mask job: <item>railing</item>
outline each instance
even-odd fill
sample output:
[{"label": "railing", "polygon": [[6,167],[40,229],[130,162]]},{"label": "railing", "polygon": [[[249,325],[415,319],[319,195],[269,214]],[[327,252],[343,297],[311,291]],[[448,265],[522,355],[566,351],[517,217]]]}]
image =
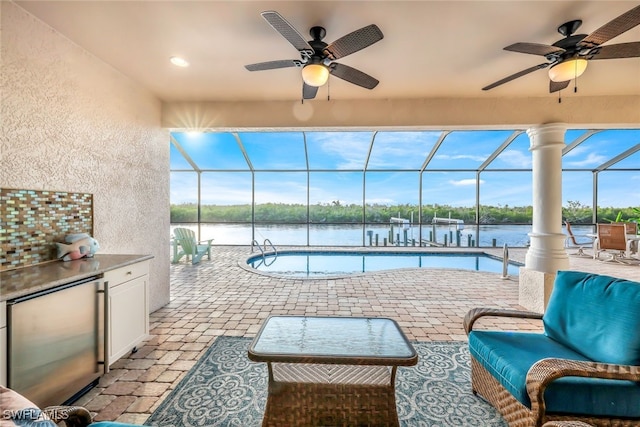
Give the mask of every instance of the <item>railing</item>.
[{"label": "railing", "polygon": [[[265,266],[269,266],[275,262],[278,254],[275,246],[268,238],[263,241],[263,246],[260,246],[259,242],[255,238],[251,244],[251,252],[254,253],[254,247],[256,247],[260,250],[262,257],[262,262]],[[266,257],[267,243],[272,250],[274,254],[273,258],[272,258],[271,262],[267,263]]]},{"label": "railing", "polygon": [[505,243],[503,247],[503,262],[502,275],[502,279],[508,279],[508,275],[509,253],[507,244]]}]

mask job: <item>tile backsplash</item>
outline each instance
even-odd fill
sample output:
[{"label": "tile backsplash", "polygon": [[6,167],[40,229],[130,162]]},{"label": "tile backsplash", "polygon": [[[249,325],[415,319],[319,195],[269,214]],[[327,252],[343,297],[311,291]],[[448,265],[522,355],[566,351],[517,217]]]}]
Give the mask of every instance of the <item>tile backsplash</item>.
[{"label": "tile backsplash", "polygon": [[56,259],[55,242],[63,242],[66,235],[73,233],[87,233],[93,236],[93,195],[86,193],[14,189],[2,189],[0,191],[0,271],[29,266]]}]

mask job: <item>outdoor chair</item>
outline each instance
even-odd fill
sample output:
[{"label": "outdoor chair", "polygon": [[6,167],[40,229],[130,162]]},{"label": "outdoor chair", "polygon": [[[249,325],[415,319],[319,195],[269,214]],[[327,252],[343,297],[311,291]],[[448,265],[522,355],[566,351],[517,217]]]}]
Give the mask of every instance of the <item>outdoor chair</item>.
[{"label": "outdoor chair", "polygon": [[625,227],[625,231],[627,235],[637,235],[638,233],[638,224],[634,222],[624,222]]},{"label": "outdoor chair", "polygon": [[[468,337],[471,360],[471,386],[474,394],[479,394],[498,410],[510,427],[539,427],[550,421],[580,421],[597,426],[640,426],[640,333],[640,283],[607,276],[575,271],[558,271],[545,314],[509,309],[477,308],[469,311],[464,320],[464,327]],[[488,323],[484,328],[473,325],[484,316],[492,316],[542,320],[544,333],[491,330]]]},{"label": "outdoor chair", "polygon": [[621,263],[627,263],[626,259],[630,254],[632,241],[626,239],[626,226],[622,223],[612,223],[610,224],[597,224],[597,247],[594,253],[594,259],[599,259],[602,252],[609,254],[609,258],[604,259],[608,262],[613,261]]},{"label": "outdoor chair", "polygon": [[174,232],[173,254],[172,263],[178,263],[183,256],[185,256],[188,262],[190,257],[193,265],[198,264],[204,255],[207,255],[209,261],[211,258],[211,243],[213,239],[197,242],[194,231],[186,228],[175,228],[173,234]]},{"label": "outdoor chair", "polygon": [[595,238],[584,235],[578,235],[574,234],[571,225],[568,221],[565,221],[567,236],[565,240],[565,247],[569,249],[577,249],[577,252],[569,255],[585,256],[586,257],[591,256],[584,252],[584,248],[592,248],[594,239]]},{"label": "outdoor chair", "polygon": [[[625,227],[625,232],[627,236],[628,241],[629,240],[629,236],[637,236],[638,232],[638,224],[635,222],[626,222],[624,223]],[[636,253],[638,253],[638,240],[631,240],[629,245],[631,252]]]}]

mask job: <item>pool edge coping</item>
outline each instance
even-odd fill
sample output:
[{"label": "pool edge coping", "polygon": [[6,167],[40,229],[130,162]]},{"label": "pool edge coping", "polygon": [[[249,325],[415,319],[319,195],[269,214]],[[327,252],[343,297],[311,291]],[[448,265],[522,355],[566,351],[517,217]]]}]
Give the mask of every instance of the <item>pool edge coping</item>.
[{"label": "pool edge coping", "polygon": [[[393,253],[397,254],[410,253],[443,253],[455,255],[456,254],[476,254],[485,256],[503,262],[503,258],[497,255],[486,252],[483,248],[449,248],[445,251],[440,248],[408,247],[359,247],[355,248],[315,247],[296,248],[294,247],[282,249],[278,251],[264,251],[264,256],[292,252],[297,252],[320,253],[324,252],[345,253]],[[365,272],[357,272],[340,275],[330,275],[319,277],[295,277],[287,276],[276,273],[261,271],[249,266],[247,262],[250,259],[262,255],[258,252],[251,252],[251,254],[245,258],[237,261],[237,265],[242,269],[253,274],[285,280],[336,280],[382,273],[386,274],[392,271],[407,270],[441,270],[493,274],[504,280],[505,278],[498,272],[481,271],[456,268],[420,267],[411,267],[395,268]],[[521,267],[525,265],[518,261],[513,260],[509,261]],[[507,278],[519,276],[507,275]]]}]

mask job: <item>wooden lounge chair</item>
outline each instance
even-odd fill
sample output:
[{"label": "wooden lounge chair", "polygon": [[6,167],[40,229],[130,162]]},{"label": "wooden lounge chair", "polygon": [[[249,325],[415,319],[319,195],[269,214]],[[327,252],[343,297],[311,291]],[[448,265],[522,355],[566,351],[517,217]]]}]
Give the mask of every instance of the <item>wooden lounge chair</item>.
[{"label": "wooden lounge chair", "polygon": [[588,236],[578,235],[574,234],[571,225],[568,221],[565,221],[567,236],[565,240],[565,247],[570,248],[577,249],[577,252],[569,255],[585,256],[586,257],[591,256],[584,252],[584,248],[592,248],[593,244],[594,238]]},{"label": "wooden lounge chair", "polygon": [[207,255],[209,261],[211,258],[211,243],[213,239],[197,242],[194,231],[186,228],[175,228],[174,231],[174,255],[173,253],[172,263],[178,263],[183,256],[186,256],[188,262],[190,257],[193,265],[198,264],[204,255]]}]

